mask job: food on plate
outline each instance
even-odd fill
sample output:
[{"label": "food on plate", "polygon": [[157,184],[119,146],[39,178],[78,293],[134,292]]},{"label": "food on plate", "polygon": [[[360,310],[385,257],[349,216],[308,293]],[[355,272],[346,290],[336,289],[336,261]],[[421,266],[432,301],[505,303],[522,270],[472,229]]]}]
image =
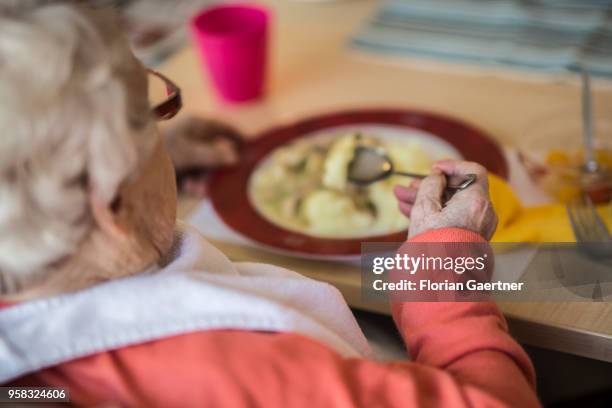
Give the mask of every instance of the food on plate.
[{"label": "food on plate", "polygon": [[331,139],[304,138],[277,149],[270,156],[254,173],[250,182],[250,195],[255,208],[268,220],[288,229],[319,237],[340,238],[386,234],[403,230],[408,227],[410,221],[400,213],[393,192],[393,186],[400,183],[409,184],[410,178],[393,176],[366,187],[355,186],[347,180],[348,167],[353,158],[355,147],[359,145],[371,145],[383,148],[392,161],[396,170],[426,174],[434,161],[417,141],[402,142],[383,140],[375,137],[358,133],[351,133]]}]

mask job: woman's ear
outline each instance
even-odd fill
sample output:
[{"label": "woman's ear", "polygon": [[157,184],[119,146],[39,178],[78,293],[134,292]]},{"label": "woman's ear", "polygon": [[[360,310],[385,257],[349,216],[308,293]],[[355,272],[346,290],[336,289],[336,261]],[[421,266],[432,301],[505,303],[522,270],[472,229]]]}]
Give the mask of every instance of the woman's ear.
[{"label": "woman's ear", "polygon": [[90,206],[91,212],[98,229],[112,238],[120,239],[126,237],[126,232],[119,222],[120,219],[118,215],[121,208],[121,195],[119,191],[114,199],[109,203],[105,200],[101,199],[98,195],[92,192],[90,196]]}]

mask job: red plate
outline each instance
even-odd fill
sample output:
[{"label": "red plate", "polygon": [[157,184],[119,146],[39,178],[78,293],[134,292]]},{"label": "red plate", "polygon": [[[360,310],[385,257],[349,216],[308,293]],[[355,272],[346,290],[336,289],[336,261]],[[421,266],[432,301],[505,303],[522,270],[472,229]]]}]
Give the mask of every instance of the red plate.
[{"label": "red plate", "polygon": [[215,210],[227,225],[244,236],[272,249],[307,257],[332,258],[353,257],[360,254],[362,242],[402,242],[406,236],[406,231],[387,235],[350,239],[331,239],[315,237],[285,229],[272,223],[259,214],[250,201],[248,195],[248,184],[250,176],[261,160],[278,147],[300,137],[314,132],[345,125],[371,124],[418,129],[433,134],[450,144],[467,160],[478,162],[485,166],[488,170],[506,179],[508,175],[508,167],[504,156],[499,146],[483,132],[458,120],[432,113],[393,109],[375,109],[345,111],[313,117],[293,124],[268,130],[252,141],[245,144],[240,164],[235,167],[215,172],[210,181],[210,196]]}]

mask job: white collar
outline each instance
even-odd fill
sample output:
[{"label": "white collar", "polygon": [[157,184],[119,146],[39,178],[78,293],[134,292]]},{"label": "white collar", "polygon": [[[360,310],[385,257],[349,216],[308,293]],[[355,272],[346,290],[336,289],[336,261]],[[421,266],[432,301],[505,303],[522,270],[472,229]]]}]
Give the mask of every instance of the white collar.
[{"label": "white collar", "polygon": [[285,269],[268,265],[248,263],[233,263],[192,228],[180,226],[171,262],[164,268],[98,285],[92,288],[61,296],[18,304],[0,311],[0,384],[26,374],[88,355],[179,334],[212,329],[238,329],[260,331],[294,332],[316,339],[346,356],[370,355],[370,349],[350,310],[339,292],[330,285],[309,279]]}]

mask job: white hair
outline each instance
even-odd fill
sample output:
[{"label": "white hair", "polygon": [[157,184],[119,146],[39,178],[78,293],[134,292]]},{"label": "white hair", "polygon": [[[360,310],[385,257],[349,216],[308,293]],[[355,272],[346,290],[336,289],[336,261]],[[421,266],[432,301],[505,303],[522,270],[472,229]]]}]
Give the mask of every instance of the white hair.
[{"label": "white hair", "polygon": [[140,156],[150,149],[150,132],[153,125],[148,104],[146,78],[141,66],[132,55],[126,40],[118,32],[117,20],[109,14],[66,4],[25,7],[0,9],[0,279],[0,290],[9,291],[10,282],[23,282],[37,275],[48,265],[74,253],[93,225],[89,207],[90,193],[95,192],[96,198],[110,205],[122,181],[135,172]]}]

